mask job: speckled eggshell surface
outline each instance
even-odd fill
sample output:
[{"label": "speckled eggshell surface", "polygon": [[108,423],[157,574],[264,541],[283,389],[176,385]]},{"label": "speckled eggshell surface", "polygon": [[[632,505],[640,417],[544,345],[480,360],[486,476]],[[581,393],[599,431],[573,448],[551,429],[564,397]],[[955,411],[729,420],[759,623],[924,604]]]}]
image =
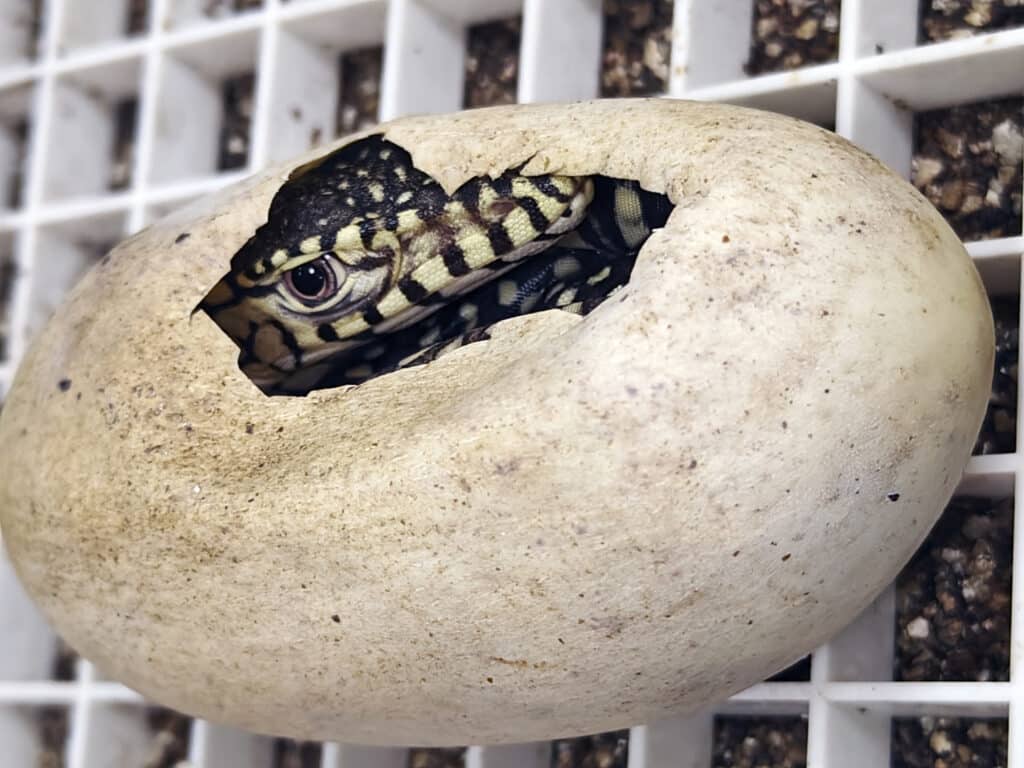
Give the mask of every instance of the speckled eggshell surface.
[{"label": "speckled eggshell surface", "polygon": [[297,737],[376,743],[448,745],[530,740],[607,730],[692,710],[762,679],[822,643],[855,616],[894,577],[940,513],[960,477],[985,410],[993,357],[992,320],[978,275],[954,233],[918,193],[876,161],[831,133],[791,119],[739,108],[662,100],[500,108],[399,121],[380,128],[450,191],[468,178],[527,162],[526,172],[595,173],[634,179],[678,204],[667,225],[647,241],[626,289],[583,319],[555,311],[504,322],[489,341],[469,345],[429,365],[301,398],[266,398],[236,367],[237,349],[212,321],[194,309],[265,215],[271,198],[298,160],[191,206],[121,244],[79,285],[25,357],[0,420],[0,517],[6,546],[23,581],[61,633],[106,673],[166,705],[217,721]]}]

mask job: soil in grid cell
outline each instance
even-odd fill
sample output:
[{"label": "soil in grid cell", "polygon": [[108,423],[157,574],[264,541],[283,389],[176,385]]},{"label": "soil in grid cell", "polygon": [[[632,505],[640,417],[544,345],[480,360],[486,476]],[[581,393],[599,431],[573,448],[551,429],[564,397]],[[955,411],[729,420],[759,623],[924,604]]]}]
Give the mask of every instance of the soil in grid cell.
[{"label": "soil in grid cell", "polygon": [[255,76],[252,72],[223,80],[222,91],[223,115],[219,143],[218,170],[231,170],[245,167],[248,162],[254,99]]},{"label": "soil in grid cell", "polygon": [[148,28],[149,14],[149,0],[128,0],[125,17],[125,35],[132,36],[145,34]]},{"label": "soil in grid cell", "polygon": [[466,108],[481,107],[515,103],[518,79],[521,17],[484,23],[469,27],[466,34],[465,77],[464,83],[463,104]]},{"label": "soil in grid cell", "polygon": [[65,754],[65,747],[68,736],[69,726],[69,713],[65,707],[43,707],[37,710],[38,737],[39,753],[34,768],[62,768],[66,765]]},{"label": "soil in grid cell", "polygon": [[465,762],[465,748],[458,747],[454,748],[414,748],[409,750],[407,768],[464,768]]},{"label": "soil in grid cell", "polygon": [[622,730],[569,739],[563,739],[552,742],[551,761],[551,768],[626,768],[628,762],[629,730]]},{"label": "soil in grid cell", "polygon": [[896,644],[893,679],[899,681],[989,682],[1009,680],[1013,499],[994,501],[980,498],[954,497],[939,521],[896,581]]},{"label": "soil in grid cell", "polygon": [[274,741],[273,760],[271,764],[272,768],[320,768],[321,762],[322,748],[320,743],[279,738]]},{"label": "soil in grid cell", "polygon": [[1007,721],[998,719],[947,718],[935,717],[917,717],[913,718],[894,718],[891,739],[891,768],[995,768],[1007,766]]},{"label": "soil in grid cell", "polygon": [[934,42],[969,37],[977,34],[1024,26],[1024,4],[1017,0],[921,0],[919,19],[919,42]]},{"label": "soil in grid cell", "polygon": [[714,719],[712,768],[806,768],[807,720],[799,716],[750,717],[742,716],[719,716]]},{"label": "soil in grid cell", "polygon": [[29,125],[27,119],[21,118],[1,126],[0,129],[8,133],[8,139],[13,145],[11,165],[6,171],[3,206],[10,209],[16,209],[21,207],[24,201],[25,171],[27,163],[27,153],[29,134]]},{"label": "soil in grid cell", "polygon": [[0,361],[7,359],[7,344],[10,333],[10,302],[13,292],[13,287],[16,275],[16,264],[13,252],[9,242],[0,240]]},{"label": "soil in grid cell", "polygon": [[1024,164],[1024,98],[1006,98],[919,113],[915,117],[914,153],[912,161],[912,182],[938,209],[961,238],[966,241],[1021,235]]},{"label": "soil in grid cell", "polygon": [[974,448],[973,454],[1014,453],[1016,444],[1017,378],[1018,374],[1019,296],[1003,297],[990,297],[995,329],[995,358],[993,379],[988,408]]},{"label": "soil in grid cell", "polygon": [[667,92],[670,69],[674,2],[670,0],[603,0],[603,34],[600,91],[601,97],[621,97],[659,94]]},{"label": "soil in grid cell", "polygon": [[[336,136],[342,136],[371,127],[377,123],[378,117],[383,56],[383,48],[379,46],[342,53],[338,58],[339,79],[340,85],[335,130]],[[313,137],[313,144],[320,144],[319,137]]]},{"label": "soil in grid cell", "polygon": [[834,61],[838,58],[840,0],[754,0],[750,56],[744,68],[749,75],[756,75],[794,69],[810,65]]},{"label": "soil in grid cell", "polygon": [[113,107],[114,133],[113,150],[109,186],[111,190],[122,190],[128,188],[131,183],[134,162],[136,142],[136,126],[138,103],[134,97],[117,102]]},{"label": "soil in grid cell", "polygon": [[79,656],[75,650],[62,639],[58,636],[56,650],[54,656],[51,674],[51,679],[61,682],[69,682],[75,680],[77,664]]},{"label": "soil in grid cell", "polygon": [[147,711],[147,721],[151,734],[151,739],[142,768],[178,768],[188,758],[190,734],[192,720],[187,716],[169,709],[153,708]]}]

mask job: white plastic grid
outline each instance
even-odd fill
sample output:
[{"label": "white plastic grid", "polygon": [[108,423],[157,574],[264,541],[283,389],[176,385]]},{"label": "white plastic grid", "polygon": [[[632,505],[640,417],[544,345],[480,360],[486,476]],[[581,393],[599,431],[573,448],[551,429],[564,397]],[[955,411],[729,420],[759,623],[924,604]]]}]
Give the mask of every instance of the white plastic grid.
[{"label": "white plastic grid", "polygon": [[[145,29],[129,38],[123,32],[130,1],[47,0],[36,60],[24,57],[31,0],[0,0],[0,202],[20,164],[18,123],[29,121],[22,205],[0,209],[0,259],[13,258],[16,275],[4,320],[8,344],[0,363],[1,396],[30,336],[86,267],[112,242],[190,199],[308,148],[312,136],[332,137],[338,90],[337,53],[386,43],[379,118],[461,107],[465,28],[473,23],[523,15],[517,99],[524,102],[597,96],[602,27],[601,0],[263,0],[262,7],[231,12],[240,0],[150,0]],[[743,71],[750,43],[752,0],[676,0],[668,95],[763,107],[829,125],[908,176],[913,142],[913,112],[1024,93],[1024,27],[933,45],[917,45],[918,0],[843,0],[838,61],[750,79]],[[762,683],[701,715],[632,728],[629,749],[630,768],[711,765],[712,715],[722,713],[806,715],[808,722],[807,758],[810,768],[888,766],[892,716],[936,714],[1009,717],[1010,766],[1024,768],[1024,591],[1017,589],[1012,600],[1011,683],[892,683],[894,610],[891,590],[839,637],[814,653],[810,683]],[[104,681],[87,661],[79,661],[73,682],[49,680],[57,640],[22,593],[8,564],[0,556],[0,765],[35,766],[38,754],[36,711],[43,706],[66,707],[71,717],[64,763],[70,768],[143,765],[148,737],[141,697],[117,683]],[[201,721],[192,722],[187,759],[195,768],[271,766],[272,740]],[[247,169],[217,172],[217,148],[222,112],[220,83],[249,71],[257,75]],[[1024,236],[967,244],[992,294],[1019,296]],[[1023,459],[1017,453],[973,457],[960,492],[996,498],[1019,496]],[[137,98],[136,146],[126,190],[110,192],[117,105]],[[465,764],[471,768],[548,765],[549,744],[468,749]],[[405,766],[407,751],[328,744],[321,753],[323,767]],[[1024,516],[1015,515],[1014,582],[1024,584]]]}]

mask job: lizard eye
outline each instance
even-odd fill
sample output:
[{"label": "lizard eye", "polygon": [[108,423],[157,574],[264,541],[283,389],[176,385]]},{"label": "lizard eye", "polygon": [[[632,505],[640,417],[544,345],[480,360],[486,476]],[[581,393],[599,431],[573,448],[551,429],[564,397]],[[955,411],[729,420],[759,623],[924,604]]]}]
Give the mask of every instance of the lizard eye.
[{"label": "lizard eye", "polygon": [[285,285],[290,293],[303,304],[310,306],[322,303],[334,296],[338,289],[339,283],[335,269],[326,256],[322,256],[315,260],[301,265],[285,273],[284,278]]}]

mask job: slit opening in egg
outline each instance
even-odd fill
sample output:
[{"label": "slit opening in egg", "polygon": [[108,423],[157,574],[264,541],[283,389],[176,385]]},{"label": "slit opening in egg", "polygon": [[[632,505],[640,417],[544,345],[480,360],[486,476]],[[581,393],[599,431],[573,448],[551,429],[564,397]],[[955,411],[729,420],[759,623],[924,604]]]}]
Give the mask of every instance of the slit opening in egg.
[{"label": "slit opening in egg", "polygon": [[[272,200],[267,220],[231,259],[231,269],[198,305],[240,348],[238,366],[265,394],[303,396],[314,390],[357,385],[397,370],[427,364],[460,347],[490,338],[490,328],[510,318],[551,309],[585,315],[627,285],[638,253],[651,233],[665,224],[672,207],[666,196],[642,190],[637,182],[596,175],[580,177],[529,177],[536,198],[512,191],[513,168],[497,178],[472,178],[449,197],[431,177],[414,167],[408,152],[376,135],[357,141],[294,171]],[[525,238],[502,217],[517,209],[520,225],[528,217],[534,236]],[[558,215],[542,214],[537,199],[555,207]],[[462,247],[475,241],[477,251]]]}]

